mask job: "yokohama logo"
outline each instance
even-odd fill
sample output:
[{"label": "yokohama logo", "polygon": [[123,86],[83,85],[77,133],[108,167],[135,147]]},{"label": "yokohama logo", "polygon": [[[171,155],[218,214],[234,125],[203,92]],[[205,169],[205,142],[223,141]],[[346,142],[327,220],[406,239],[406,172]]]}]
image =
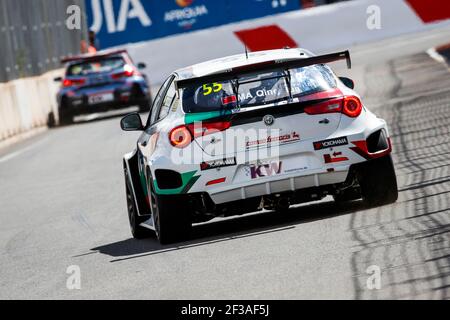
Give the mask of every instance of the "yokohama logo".
[{"label": "yokohama logo", "polygon": [[313,143],[314,147],[315,150],[319,150],[328,148],[336,146],[348,145],[348,141],[347,137],[341,137],[339,138],[338,138],[326,140],[315,142]]}]

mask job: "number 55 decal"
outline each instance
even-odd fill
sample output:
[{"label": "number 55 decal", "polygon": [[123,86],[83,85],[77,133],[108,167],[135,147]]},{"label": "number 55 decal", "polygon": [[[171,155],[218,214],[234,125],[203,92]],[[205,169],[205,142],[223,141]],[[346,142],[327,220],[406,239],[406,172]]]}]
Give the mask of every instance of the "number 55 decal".
[{"label": "number 55 decal", "polygon": [[210,95],[212,92],[216,93],[222,90],[223,87],[222,84],[218,83],[214,83],[210,85],[206,84],[203,85],[203,92],[204,96]]}]

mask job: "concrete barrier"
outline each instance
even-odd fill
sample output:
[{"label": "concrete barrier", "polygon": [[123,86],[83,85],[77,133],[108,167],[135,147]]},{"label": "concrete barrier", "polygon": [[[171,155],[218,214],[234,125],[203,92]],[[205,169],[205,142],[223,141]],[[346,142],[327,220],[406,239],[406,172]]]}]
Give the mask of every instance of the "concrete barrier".
[{"label": "concrete barrier", "polygon": [[58,70],[49,72],[41,76],[16,80],[6,83],[0,85],[0,141],[4,140],[8,138],[28,131],[34,128],[41,127],[47,125],[48,115],[52,111],[56,114],[57,110],[56,99],[56,94],[60,84],[53,82],[54,78],[63,74],[63,70]]}]

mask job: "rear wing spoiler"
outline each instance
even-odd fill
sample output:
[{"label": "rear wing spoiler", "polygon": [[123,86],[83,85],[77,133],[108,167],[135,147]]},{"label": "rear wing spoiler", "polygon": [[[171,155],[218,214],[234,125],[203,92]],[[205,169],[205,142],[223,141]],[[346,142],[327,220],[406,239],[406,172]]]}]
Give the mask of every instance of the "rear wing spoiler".
[{"label": "rear wing spoiler", "polygon": [[299,68],[319,64],[324,64],[341,60],[346,60],[348,69],[351,69],[351,62],[350,51],[345,51],[316,56],[305,58],[278,60],[269,61],[242,66],[199,77],[191,78],[177,81],[176,85],[179,90],[196,84],[206,84],[215,81],[222,81],[234,79],[238,76],[259,72],[270,71],[278,69],[286,69]]}]

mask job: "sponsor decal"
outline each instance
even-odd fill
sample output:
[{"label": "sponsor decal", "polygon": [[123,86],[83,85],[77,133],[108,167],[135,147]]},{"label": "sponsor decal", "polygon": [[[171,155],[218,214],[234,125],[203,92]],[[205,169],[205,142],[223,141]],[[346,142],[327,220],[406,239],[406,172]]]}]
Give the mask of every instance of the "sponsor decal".
[{"label": "sponsor decal", "polygon": [[331,139],[315,142],[313,144],[315,150],[320,150],[328,148],[346,145],[348,145],[348,141],[347,137],[341,137],[337,138]]},{"label": "sponsor decal", "polygon": [[272,176],[280,174],[282,171],[282,161],[274,161],[267,163],[263,163],[253,164],[247,167],[246,168],[246,175],[251,177],[251,179],[256,179],[256,178]]},{"label": "sponsor decal", "polygon": [[308,169],[308,167],[306,166],[297,168],[293,168],[285,170],[284,169],[284,173],[290,173],[298,171],[303,171]]},{"label": "sponsor decal", "polygon": [[194,3],[192,1],[177,1],[181,8],[179,9],[172,10],[165,12],[164,19],[165,22],[178,22],[180,26],[191,26],[196,23],[197,19],[198,18],[209,14],[208,8],[204,5],[189,6]]},{"label": "sponsor decal", "polygon": [[248,149],[254,147],[258,147],[266,145],[269,145],[273,143],[279,142],[280,144],[284,144],[292,142],[299,141],[300,139],[300,135],[296,132],[294,130],[294,132],[287,134],[276,136],[268,136],[267,138],[251,141],[247,141],[246,144],[246,148]]},{"label": "sponsor decal", "polygon": [[206,162],[202,162],[200,165],[200,167],[202,171],[218,168],[232,166],[236,165],[236,159],[234,156],[233,158],[229,158],[218,160],[210,161]]},{"label": "sponsor decal", "polygon": [[222,105],[226,106],[232,104],[236,103],[237,102],[237,98],[236,95],[229,95],[231,96],[226,96],[222,98]]},{"label": "sponsor decal", "polygon": [[333,163],[345,161],[349,160],[347,157],[343,156],[342,157],[342,152],[335,152],[332,154],[326,154],[324,155],[324,159],[325,163]]}]

